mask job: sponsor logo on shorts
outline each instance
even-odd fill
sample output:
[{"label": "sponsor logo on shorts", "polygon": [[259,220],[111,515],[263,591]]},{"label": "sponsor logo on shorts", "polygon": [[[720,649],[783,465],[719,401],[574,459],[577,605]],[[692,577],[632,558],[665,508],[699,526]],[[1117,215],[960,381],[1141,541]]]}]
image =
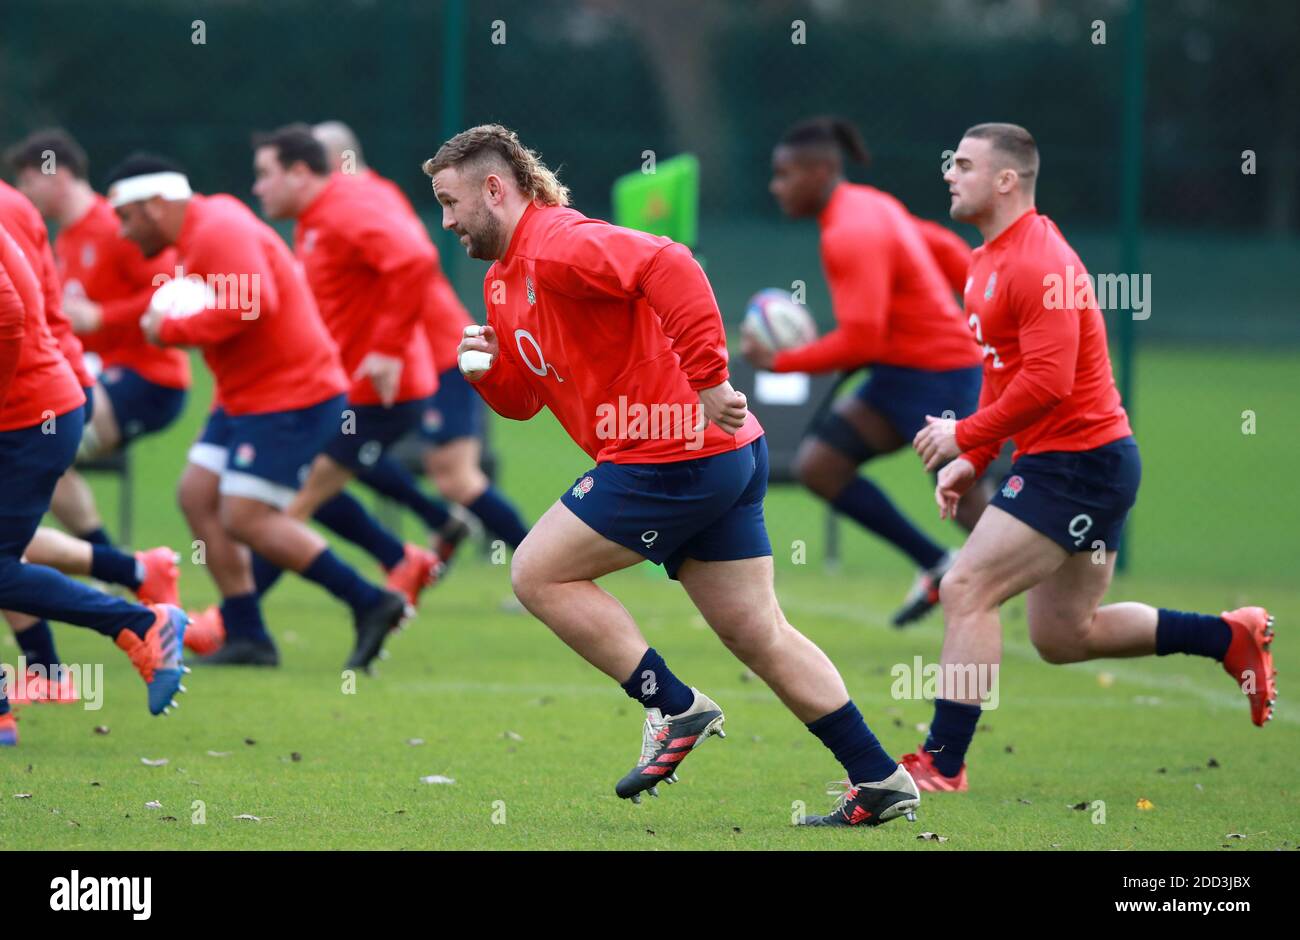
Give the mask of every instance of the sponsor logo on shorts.
[{"label": "sponsor logo on shorts", "polygon": [[572,492],[573,498],[582,499],[586,493],[590,492],[594,485],[594,479],[590,476],[586,476],[573,487]]},{"label": "sponsor logo on shorts", "polygon": [[425,430],[429,432],[437,432],[443,427],[443,417],[441,411],[436,408],[429,408],[424,412],[422,424]]},{"label": "sponsor logo on shorts", "polygon": [[1001,491],[1001,495],[1007,499],[1014,499],[1024,486],[1024,481],[1022,477],[1018,475],[1011,475],[1007,480]]},{"label": "sponsor logo on shorts", "polygon": [[658,530],[647,530],[646,532],[642,533],[640,537],[642,542],[647,548],[652,547],[659,536]]},{"label": "sponsor logo on shorts", "polygon": [[242,444],[236,449],[233,462],[235,466],[244,467],[249,466],[254,460],[256,455],[254,446],[248,442]]},{"label": "sponsor logo on shorts", "polygon": [[358,452],[358,460],[364,466],[371,466],[375,464],[382,454],[383,446],[379,441],[371,440],[362,445]]}]

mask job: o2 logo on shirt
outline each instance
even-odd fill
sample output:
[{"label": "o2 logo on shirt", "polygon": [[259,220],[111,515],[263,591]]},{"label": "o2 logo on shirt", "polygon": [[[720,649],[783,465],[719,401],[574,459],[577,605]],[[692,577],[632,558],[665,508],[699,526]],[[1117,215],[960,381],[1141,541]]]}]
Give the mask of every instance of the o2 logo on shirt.
[{"label": "o2 logo on shirt", "polygon": [[[539,343],[526,329],[517,329],[514,334],[517,349],[522,360],[533,373],[544,378],[548,376],[548,371],[553,371],[558,382],[563,383],[564,379],[560,376],[554,366],[547,363]],[[525,352],[524,345],[525,339],[539,361],[535,365],[529,354]]]},{"label": "o2 logo on shirt", "polygon": [[1085,537],[1093,525],[1093,519],[1087,514],[1078,514],[1070,522],[1067,528],[1068,533],[1075,538],[1074,543],[1076,547],[1082,545]]}]

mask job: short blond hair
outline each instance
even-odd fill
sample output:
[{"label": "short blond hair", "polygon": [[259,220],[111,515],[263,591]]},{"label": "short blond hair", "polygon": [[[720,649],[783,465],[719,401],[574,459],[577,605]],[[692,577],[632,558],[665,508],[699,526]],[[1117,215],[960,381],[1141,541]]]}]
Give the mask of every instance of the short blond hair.
[{"label": "short blond hair", "polygon": [[539,155],[522,144],[515,132],[499,124],[484,124],[462,131],[444,143],[433,157],[423,162],[423,171],[430,177],[449,167],[486,171],[489,165],[496,163],[508,169],[522,192],[529,196],[533,202],[546,206],[569,206],[569,190],[541,160]]}]

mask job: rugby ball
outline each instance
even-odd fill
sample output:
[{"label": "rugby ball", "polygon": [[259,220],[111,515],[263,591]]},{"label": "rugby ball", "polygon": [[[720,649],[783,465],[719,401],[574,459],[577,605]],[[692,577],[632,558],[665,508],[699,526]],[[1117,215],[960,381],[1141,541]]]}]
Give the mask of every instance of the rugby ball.
[{"label": "rugby ball", "polygon": [[192,316],[216,304],[216,292],[202,279],[195,275],[179,278],[173,278],[166,281],[155,291],[150,306],[171,318],[180,318]]},{"label": "rugby ball", "polygon": [[767,288],[753,295],[748,301],[741,331],[769,349],[775,351],[796,348],[807,344],[816,338],[817,332],[814,320],[804,305],[797,303],[789,292],[775,288]]}]

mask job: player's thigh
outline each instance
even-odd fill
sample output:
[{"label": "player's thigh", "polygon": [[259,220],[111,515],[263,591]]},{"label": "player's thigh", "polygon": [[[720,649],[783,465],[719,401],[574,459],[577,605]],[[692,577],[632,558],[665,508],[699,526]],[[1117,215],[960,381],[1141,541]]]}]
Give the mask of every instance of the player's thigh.
[{"label": "player's thigh", "polygon": [[643,560],[641,555],[604,537],[581,520],[561,502],[557,501],[543,514],[514,553],[511,562],[511,578],[517,593],[528,593],[548,584],[599,579],[603,575],[629,567]]},{"label": "player's thigh", "polygon": [[686,559],[677,571],[677,577],[693,603],[710,627],[725,640],[741,640],[768,634],[779,626],[782,618],[774,590],[773,557],[768,555],[727,561],[703,561],[691,558]]},{"label": "player's thigh", "polygon": [[883,412],[854,394],[839,399],[831,411],[847,423],[875,456],[892,453],[909,442]]},{"label": "player's thigh", "polygon": [[1030,637],[1036,648],[1047,649],[1063,645],[1070,646],[1082,640],[1088,632],[1094,615],[1112,581],[1116,552],[1076,552],[1048,578],[1031,588],[1026,594],[1026,612]]},{"label": "player's thigh", "polygon": [[1027,590],[1047,578],[1067,560],[1067,552],[1052,540],[995,506],[989,506],[981,516],[962,549],[953,567],[944,577],[940,586],[941,600],[945,610],[951,613],[972,609],[990,609]]},{"label": "player's thigh", "polygon": [[96,455],[111,452],[121,443],[121,432],[111,397],[100,383],[96,383],[92,391],[94,402],[91,427]]},{"label": "player's thigh", "polygon": [[220,474],[198,464],[190,462],[185,465],[177,488],[177,499],[182,512],[191,520],[202,517],[212,518],[218,515],[220,504],[219,486],[220,482]]}]

